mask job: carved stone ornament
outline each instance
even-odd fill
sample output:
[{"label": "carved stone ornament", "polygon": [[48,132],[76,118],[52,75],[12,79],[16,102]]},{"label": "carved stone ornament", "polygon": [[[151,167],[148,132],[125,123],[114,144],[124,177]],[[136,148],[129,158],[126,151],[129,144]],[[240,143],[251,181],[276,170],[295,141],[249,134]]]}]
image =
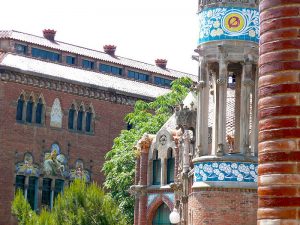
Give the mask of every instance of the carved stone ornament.
[{"label": "carved stone ornament", "polygon": [[50,126],[53,127],[61,128],[62,126],[62,118],[63,114],[61,108],[60,102],[58,98],[56,98],[53,103],[51,110],[50,122]]},{"label": "carved stone ornament", "polygon": [[167,138],[166,135],[162,135],[159,139],[159,143],[164,146],[167,142]]},{"label": "carved stone ornament", "polygon": [[147,153],[149,149],[152,142],[152,139],[154,139],[147,134],[144,134],[142,138],[140,139],[139,144],[138,142],[141,152],[145,152]]},{"label": "carved stone ornament", "polygon": [[224,77],[217,79],[216,83],[219,85],[225,85],[227,81],[228,80]]}]

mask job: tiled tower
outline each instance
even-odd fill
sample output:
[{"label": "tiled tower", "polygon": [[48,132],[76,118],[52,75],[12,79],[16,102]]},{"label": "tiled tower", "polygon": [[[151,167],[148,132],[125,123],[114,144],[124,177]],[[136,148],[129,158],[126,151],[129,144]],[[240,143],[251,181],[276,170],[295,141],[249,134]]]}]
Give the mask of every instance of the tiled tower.
[{"label": "tiled tower", "polygon": [[[193,224],[211,224],[215,225],[222,224],[256,224],[257,196],[257,95],[257,66],[259,31],[259,21],[258,4],[253,0],[239,0],[235,1],[227,0],[220,1],[214,0],[199,0],[199,8],[200,30],[198,47],[196,51],[199,55],[199,75],[196,89],[197,95],[197,115],[196,138],[196,147],[197,157],[193,159],[194,169],[194,178],[188,204],[188,214]],[[209,114],[214,115],[209,120]]]},{"label": "tiled tower", "polygon": [[258,225],[275,225],[279,224],[286,225],[288,224],[293,225],[300,224],[300,176],[299,174],[300,150],[299,140],[300,136],[300,125],[299,121],[300,111],[299,94],[300,90],[300,59],[299,55],[300,41],[299,37],[300,21],[299,11],[300,7],[300,0],[264,0],[260,2],[260,14],[261,26],[259,78],[259,150],[259,187],[258,192],[259,198],[258,221]]}]

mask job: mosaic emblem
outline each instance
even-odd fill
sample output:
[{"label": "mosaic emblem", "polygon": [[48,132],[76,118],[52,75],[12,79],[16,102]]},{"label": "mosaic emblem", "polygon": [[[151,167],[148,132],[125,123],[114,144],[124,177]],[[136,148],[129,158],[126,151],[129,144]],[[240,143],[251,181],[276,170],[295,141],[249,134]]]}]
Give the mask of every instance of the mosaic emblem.
[{"label": "mosaic emblem", "polygon": [[244,29],[245,25],[245,19],[243,15],[241,13],[237,12],[229,12],[224,18],[223,23],[225,30],[227,30],[229,32],[238,32]]},{"label": "mosaic emblem", "polygon": [[210,8],[202,11],[199,15],[200,28],[199,37],[199,43],[204,43],[209,41],[230,40],[248,41],[259,42],[259,13],[257,9],[248,8],[226,7],[221,7],[219,8]]}]

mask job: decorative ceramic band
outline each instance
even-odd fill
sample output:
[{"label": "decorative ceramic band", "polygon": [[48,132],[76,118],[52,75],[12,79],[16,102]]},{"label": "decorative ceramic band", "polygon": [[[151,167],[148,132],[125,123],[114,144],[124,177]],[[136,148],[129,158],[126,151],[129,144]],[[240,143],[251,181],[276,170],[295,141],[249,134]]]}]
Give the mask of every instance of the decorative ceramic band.
[{"label": "decorative ceramic band", "polygon": [[194,182],[216,181],[225,182],[231,181],[236,182],[257,182],[257,170],[258,166],[257,163],[237,162],[202,162],[194,164]]},{"label": "decorative ceramic band", "polygon": [[249,8],[225,7],[218,8],[210,8],[202,11],[199,15],[200,27],[199,40],[199,44],[211,41],[226,40],[235,40],[246,41],[259,42],[259,13],[257,9]]},{"label": "decorative ceramic band", "polygon": [[[148,208],[156,199],[156,198],[160,196],[161,194],[151,193],[149,195],[148,193],[147,203]],[[175,198],[174,193],[165,193],[163,194],[161,195],[163,196],[164,196],[170,200],[171,202],[175,203]]]}]

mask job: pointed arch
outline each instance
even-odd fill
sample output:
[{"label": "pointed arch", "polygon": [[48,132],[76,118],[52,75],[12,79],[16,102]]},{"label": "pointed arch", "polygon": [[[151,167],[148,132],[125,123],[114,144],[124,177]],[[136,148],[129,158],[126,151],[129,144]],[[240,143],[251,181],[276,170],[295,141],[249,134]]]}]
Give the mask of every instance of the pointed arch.
[{"label": "pointed arch", "polygon": [[76,129],[77,112],[77,107],[75,102],[73,102],[70,107],[68,115],[68,129],[72,130]]},{"label": "pointed arch", "polygon": [[175,160],[173,152],[173,149],[172,148],[168,148],[167,157],[167,184],[173,183],[174,182],[175,168]]},{"label": "pointed arch", "polygon": [[25,112],[24,113],[25,105],[25,93],[26,92],[22,91],[17,101],[16,117],[17,122],[18,121],[22,121],[24,120],[24,116]]},{"label": "pointed arch", "polygon": [[61,107],[60,100],[57,98],[55,98],[51,108],[50,121],[50,125],[51,127],[62,128],[62,121],[63,113]]},{"label": "pointed arch", "polygon": [[152,225],[152,222],[157,211],[160,206],[164,204],[169,208],[170,212],[173,210],[174,206],[173,202],[172,202],[165,196],[160,196],[155,199],[155,200],[149,207],[147,212],[148,212],[147,218],[148,224],[146,225]]},{"label": "pointed arch", "polygon": [[94,130],[94,121],[95,113],[92,103],[88,106],[88,107],[85,114],[86,117],[85,122],[85,131],[89,133],[92,133]]},{"label": "pointed arch", "polygon": [[83,103],[81,103],[81,105],[79,107],[77,115],[77,130],[79,131],[83,131],[85,120],[84,121],[85,117],[85,108]]},{"label": "pointed arch", "polygon": [[33,94],[31,94],[28,99],[26,105],[26,122],[28,123],[32,123],[33,116],[34,106],[34,99],[35,99]]},{"label": "pointed arch", "polygon": [[44,98],[42,94],[41,93],[37,100],[35,106],[35,123],[38,124],[43,124],[45,120],[44,118],[45,116],[45,102]]}]

